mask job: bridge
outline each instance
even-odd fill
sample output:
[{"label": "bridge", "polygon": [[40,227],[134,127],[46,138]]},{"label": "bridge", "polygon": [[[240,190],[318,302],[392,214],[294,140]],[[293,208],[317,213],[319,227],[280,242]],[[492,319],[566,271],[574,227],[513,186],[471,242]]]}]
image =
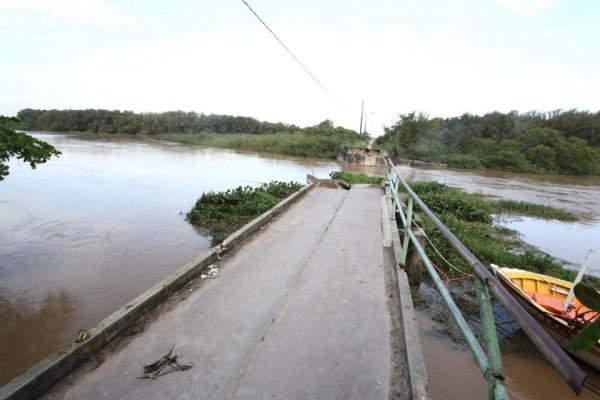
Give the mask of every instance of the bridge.
[{"label": "bridge", "polygon": [[[0,399],[44,398],[92,399],[428,399],[427,378],[406,271],[414,275],[419,273],[410,262],[410,254],[416,255],[447,304],[489,386],[488,398],[506,399],[501,360],[490,302],[490,290],[507,308],[518,323],[577,393],[586,376],[497,282],[489,272],[435,216],[402,179],[391,162],[385,187],[354,184],[349,191],[323,182],[313,182],[185,266],[101,322],[99,326],[83,334],[67,348],[51,356],[0,389]],[[484,346],[478,342],[434,269],[419,240],[413,217],[413,205],[418,205],[461,256],[470,262],[478,276],[477,283],[484,329]],[[167,375],[153,374],[153,369],[144,367],[162,358]]]}]

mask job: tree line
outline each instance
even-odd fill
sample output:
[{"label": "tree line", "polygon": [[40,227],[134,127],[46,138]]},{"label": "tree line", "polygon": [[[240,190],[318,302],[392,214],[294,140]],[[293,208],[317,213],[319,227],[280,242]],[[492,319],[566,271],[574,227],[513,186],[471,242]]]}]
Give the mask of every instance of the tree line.
[{"label": "tree line", "polygon": [[304,132],[310,134],[333,135],[357,135],[354,131],[339,127],[334,127],[330,120],[324,121],[312,127],[300,129],[297,125],[260,121],[250,117],[196,113],[196,112],[173,111],[157,113],[136,113],[129,111],[95,109],[73,110],[37,110],[28,108],[18,112],[17,116],[29,130],[64,132],[76,132],[138,134],[152,135],[174,133],[212,133],[229,134],[234,133],[257,134]]},{"label": "tree line", "polygon": [[296,130],[297,126],[280,123],[263,122],[249,117],[211,114],[207,115],[193,112],[173,111],[158,113],[136,113],[129,111],[95,109],[73,110],[46,110],[24,109],[18,112],[17,117],[32,130],[67,132],[72,131],[77,132],[143,134],[152,135],[162,133],[195,133],[202,132],[225,133],[249,133],[254,134]]},{"label": "tree line", "polygon": [[521,113],[514,111],[508,113],[492,112],[481,116],[470,114],[449,118],[431,118],[426,114],[414,112],[400,115],[397,122],[385,128],[385,134],[377,140],[378,144],[390,147],[398,157],[442,162],[454,167],[469,168],[486,168],[522,172],[573,174],[600,174],[600,112],[593,113],[586,111],[571,110],[565,111],[558,110],[549,112],[533,112]]}]

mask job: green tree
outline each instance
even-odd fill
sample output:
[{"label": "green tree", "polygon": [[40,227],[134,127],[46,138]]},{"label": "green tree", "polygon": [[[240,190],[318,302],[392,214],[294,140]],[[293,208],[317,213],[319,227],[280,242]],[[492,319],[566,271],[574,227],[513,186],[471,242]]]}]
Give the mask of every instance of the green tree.
[{"label": "green tree", "polygon": [[425,138],[432,133],[432,122],[427,115],[420,113],[410,112],[412,113],[400,115],[400,120],[390,127],[385,128],[385,133],[391,138],[394,143],[406,148],[416,144],[420,140]]},{"label": "green tree", "polygon": [[599,161],[597,158],[597,154],[592,148],[588,147],[586,140],[575,137],[569,137],[568,139],[561,141],[557,150],[556,157],[558,165],[562,171],[578,175],[591,174],[598,171]]},{"label": "green tree", "polygon": [[557,171],[556,162],[556,151],[552,147],[542,144],[540,144],[526,151],[526,158],[534,165],[542,170],[553,172]]},{"label": "green tree", "polygon": [[30,136],[22,132],[15,131],[19,127],[20,121],[16,118],[0,116],[0,181],[9,174],[9,168],[7,164],[11,157],[15,157],[29,163],[31,167],[35,169],[37,164],[46,162],[53,156],[57,156],[61,153],[50,144]]}]

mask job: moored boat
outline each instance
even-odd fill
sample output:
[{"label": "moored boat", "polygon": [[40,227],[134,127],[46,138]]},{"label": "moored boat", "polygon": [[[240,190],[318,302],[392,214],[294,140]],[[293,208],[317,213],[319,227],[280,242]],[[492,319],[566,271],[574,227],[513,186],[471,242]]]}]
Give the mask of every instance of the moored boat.
[{"label": "moored boat", "polygon": [[559,344],[563,349],[573,356],[600,371],[600,342],[587,351],[574,351],[569,348],[570,340],[582,329],[598,318],[600,314],[584,306],[574,295],[566,310],[563,306],[574,283],[545,275],[523,270],[510,268],[501,268],[492,264],[493,271],[503,284],[515,298],[540,324]]}]

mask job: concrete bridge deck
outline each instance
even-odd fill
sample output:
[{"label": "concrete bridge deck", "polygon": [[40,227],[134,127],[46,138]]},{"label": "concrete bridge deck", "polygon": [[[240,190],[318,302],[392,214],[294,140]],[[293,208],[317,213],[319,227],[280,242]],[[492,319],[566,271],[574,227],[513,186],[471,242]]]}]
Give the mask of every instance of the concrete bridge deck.
[{"label": "concrete bridge deck", "polygon": [[[218,278],[206,280],[184,300],[176,303],[169,311],[164,311],[140,333],[105,358],[96,369],[76,373],[56,390],[47,394],[46,398],[87,399],[381,399],[412,397],[402,341],[398,337],[398,315],[393,306],[396,296],[392,288],[390,250],[383,247],[386,218],[382,216],[382,190],[375,188],[353,186],[351,190],[315,188],[264,229],[252,237],[235,253],[217,263],[222,272]],[[153,362],[165,354],[172,345],[182,361],[193,361],[191,370],[171,373],[153,380],[135,378],[142,373],[142,365]]]}]

